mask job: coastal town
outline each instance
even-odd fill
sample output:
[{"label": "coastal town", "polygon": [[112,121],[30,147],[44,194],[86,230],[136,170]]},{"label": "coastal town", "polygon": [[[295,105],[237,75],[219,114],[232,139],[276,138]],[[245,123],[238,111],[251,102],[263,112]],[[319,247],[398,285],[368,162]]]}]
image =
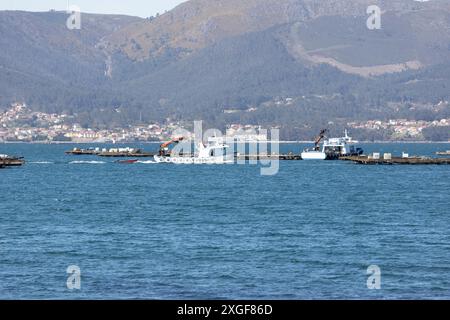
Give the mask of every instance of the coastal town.
[{"label": "coastal town", "polygon": [[[11,106],[11,108],[4,112],[0,112],[0,143],[11,142],[44,142],[102,143],[147,142],[164,141],[181,133],[187,139],[194,139],[193,134],[186,130],[182,123],[168,121],[164,124],[154,123],[130,126],[126,128],[104,129],[84,128],[79,124],[76,123],[70,124],[70,116],[33,111],[24,104],[16,103]],[[227,128],[226,133],[227,137],[232,137],[239,141],[245,141],[266,140],[266,134],[261,132],[261,127],[254,125],[231,124]]]},{"label": "coastal town", "polygon": [[[169,121],[163,124],[157,122],[138,125],[131,125],[125,128],[104,129],[86,128],[70,120],[71,116],[63,114],[51,114],[31,110],[23,103],[15,103],[8,109],[0,114],[0,142],[52,142],[97,143],[134,142],[138,141],[142,142],[163,141],[176,135],[178,131],[185,128],[181,122]],[[347,123],[347,128],[351,130],[381,131],[390,132],[390,140],[407,140],[424,141],[423,130],[430,128],[446,128],[450,126],[450,118],[432,121],[401,119],[379,120],[372,120]],[[226,130],[226,136],[239,141],[266,141],[267,135],[261,130],[261,126],[245,124],[229,124]],[[194,138],[187,135],[187,139]]]},{"label": "coastal town", "polygon": [[352,129],[360,129],[377,131],[382,130],[388,132],[392,132],[391,136],[392,140],[401,140],[414,139],[418,141],[423,140],[423,136],[422,133],[424,129],[433,128],[441,128],[450,127],[450,118],[432,121],[415,120],[401,119],[393,119],[385,121],[379,120],[372,120],[361,122],[354,122],[348,123],[348,127]]},{"label": "coastal town", "polygon": [[165,126],[161,126],[157,124],[150,124],[143,126],[137,126],[126,128],[109,129],[99,130],[88,128],[83,128],[78,123],[69,124],[69,116],[65,115],[43,113],[30,110],[25,104],[14,104],[11,108],[0,114],[0,142],[75,142],[79,143],[88,142],[97,142],[101,143],[114,142],[137,141],[159,141],[170,135],[172,131],[177,127],[177,124],[171,123]]}]

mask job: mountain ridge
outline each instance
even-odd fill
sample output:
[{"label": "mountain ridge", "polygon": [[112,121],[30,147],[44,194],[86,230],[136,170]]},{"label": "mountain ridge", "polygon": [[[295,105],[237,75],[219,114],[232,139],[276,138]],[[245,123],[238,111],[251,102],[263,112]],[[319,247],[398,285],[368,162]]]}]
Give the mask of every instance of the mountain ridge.
[{"label": "mountain ridge", "polygon": [[187,54],[230,36],[237,36],[245,33],[264,30],[274,26],[287,23],[308,21],[322,17],[337,15],[367,17],[366,8],[371,5],[379,5],[382,10],[393,11],[399,14],[424,9],[442,10],[444,8],[450,12],[450,5],[446,6],[444,1],[440,0],[425,3],[412,1],[398,0],[356,0],[352,1],[334,0],[326,0],[319,2],[315,0],[250,0],[246,1],[234,0],[191,0],[154,19],[136,22],[105,39],[105,46],[113,50],[119,50],[132,59],[141,60],[161,54],[166,48],[179,49],[182,53]]}]

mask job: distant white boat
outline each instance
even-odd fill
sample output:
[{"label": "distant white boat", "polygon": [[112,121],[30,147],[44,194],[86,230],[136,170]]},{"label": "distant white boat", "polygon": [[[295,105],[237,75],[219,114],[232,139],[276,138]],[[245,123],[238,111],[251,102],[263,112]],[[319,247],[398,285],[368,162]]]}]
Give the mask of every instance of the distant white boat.
[{"label": "distant white boat", "polygon": [[209,144],[205,146],[201,141],[196,147],[198,152],[192,156],[165,155],[155,155],[154,158],[155,162],[160,163],[185,164],[230,164],[234,163],[234,155],[226,155],[226,150],[230,147],[223,143],[214,142]]}]

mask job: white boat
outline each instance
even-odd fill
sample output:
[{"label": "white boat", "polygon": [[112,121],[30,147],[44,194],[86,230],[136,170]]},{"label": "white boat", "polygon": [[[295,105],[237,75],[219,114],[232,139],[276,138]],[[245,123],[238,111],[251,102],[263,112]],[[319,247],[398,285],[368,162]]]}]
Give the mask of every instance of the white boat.
[{"label": "white boat", "polygon": [[[332,138],[324,140],[325,138],[325,134],[327,130],[322,130],[320,134],[315,141],[315,147],[312,149],[305,149],[301,154],[302,160],[324,160],[328,159],[330,160],[337,159],[342,156],[357,155],[361,155],[364,151],[360,148],[355,148],[352,144],[356,142],[349,137],[347,131],[345,131],[345,136],[338,138]],[[322,148],[320,148],[320,142],[323,140]]]},{"label": "white boat", "polygon": [[197,146],[197,152],[193,155],[188,156],[180,155],[155,155],[154,158],[155,162],[160,163],[185,164],[230,164],[234,163],[234,155],[226,155],[226,150],[230,147],[223,143],[214,142],[209,144],[205,146],[201,141]]}]

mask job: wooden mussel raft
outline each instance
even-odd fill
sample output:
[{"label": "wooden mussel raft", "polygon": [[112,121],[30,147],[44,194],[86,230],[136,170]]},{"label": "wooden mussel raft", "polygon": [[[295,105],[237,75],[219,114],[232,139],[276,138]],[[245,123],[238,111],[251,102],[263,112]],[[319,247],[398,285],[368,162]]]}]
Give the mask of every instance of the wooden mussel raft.
[{"label": "wooden mussel raft", "polygon": [[392,155],[386,152],[382,158],[379,153],[375,153],[371,155],[352,156],[340,157],[340,160],[349,161],[360,164],[367,165],[431,165],[439,165],[450,164],[450,158],[434,158],[421,156],[417,156],[411,157],[404,155],[401,157],[392,157]]},{"label": "wooden mussel raft", "polygon": [[98,148],[91,148],[85,149],[75,148],[73,149],[65,152],[66,154],[73,155],[96,155],[100,153],[102,151]]},{"label": "wooden mussel raft", "polygon": [[237,160],[253,161],[268,160],[292,161],[298,160],[302,160],[300,154],[297,154],[290,153],[286,154],[241,154],[237,154],[236,156]]},{"label": "wooden mussel raft", "polygon": [[0,155],[0,168],[22,166],[25,162],[22,157],[14,157],[6,155]]}]

